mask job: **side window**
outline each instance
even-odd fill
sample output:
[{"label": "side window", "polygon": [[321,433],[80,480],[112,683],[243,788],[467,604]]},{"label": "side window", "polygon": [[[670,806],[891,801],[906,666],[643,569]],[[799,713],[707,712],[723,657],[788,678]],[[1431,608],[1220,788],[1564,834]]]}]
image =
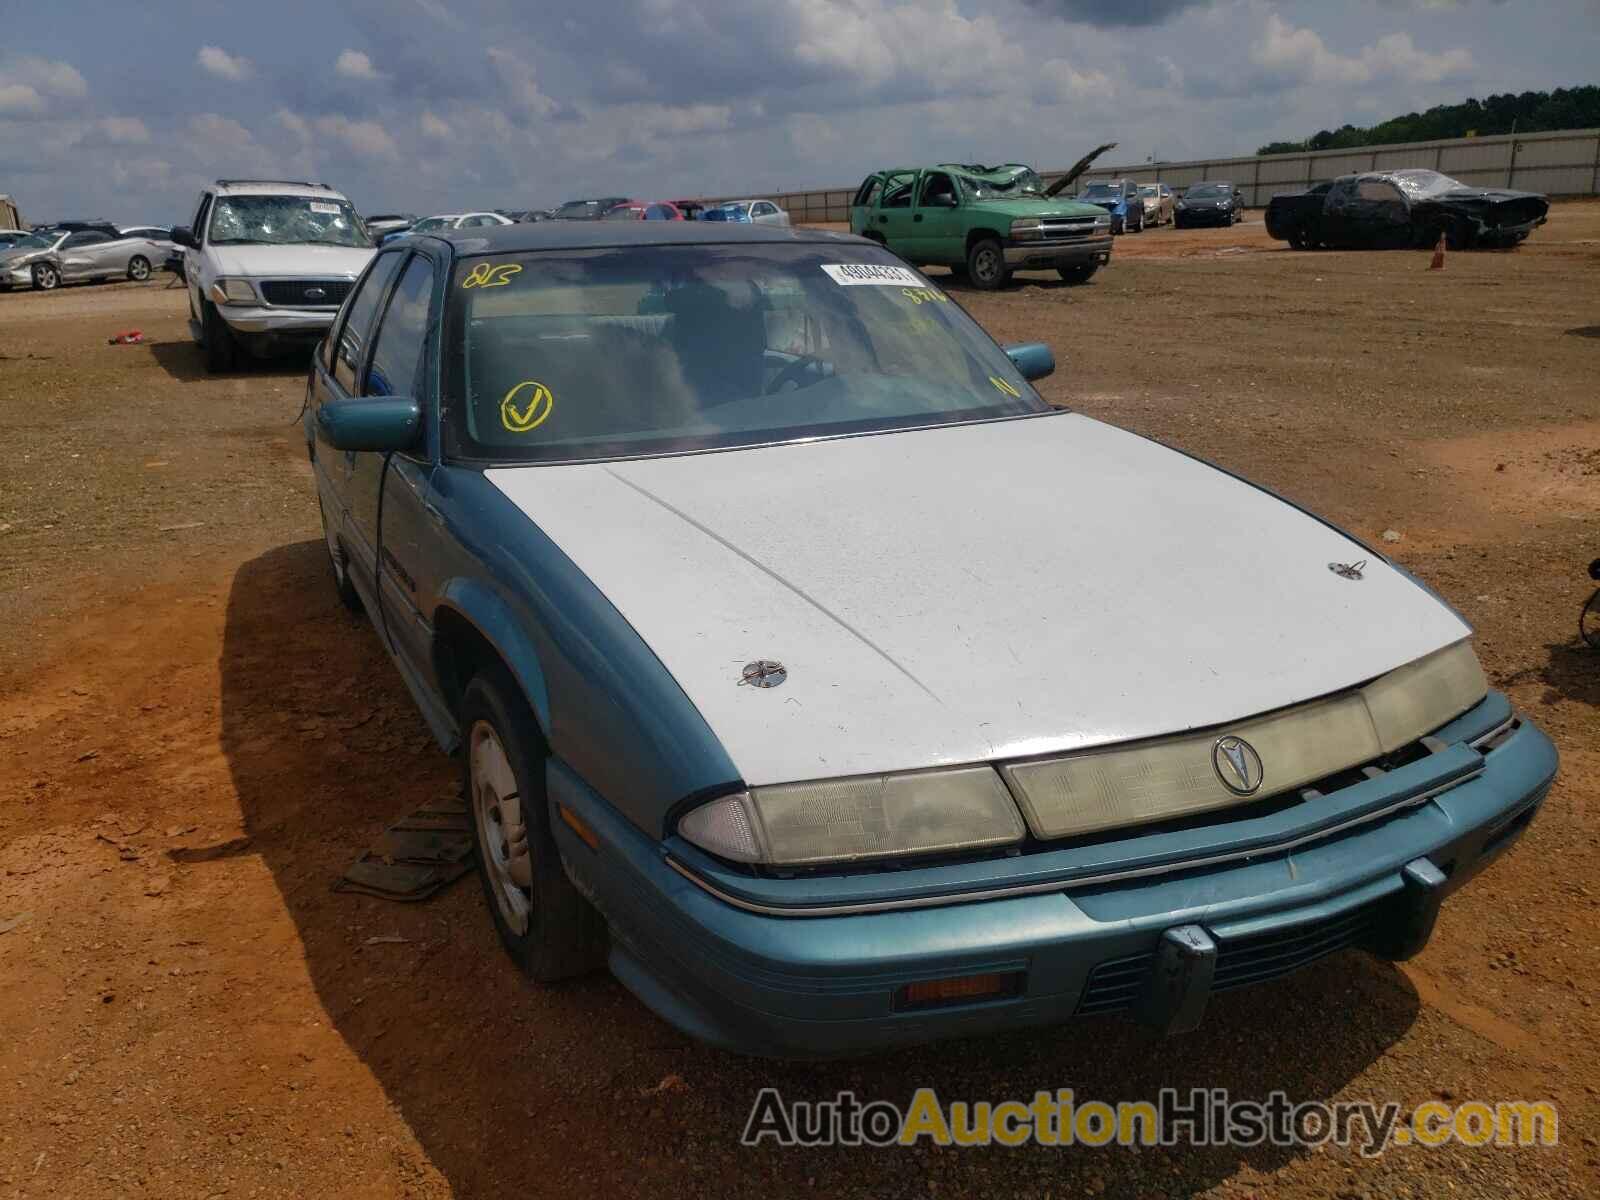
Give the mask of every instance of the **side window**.
[{"label": "side window", "polygon": [[881,207],[888,208],[910,208],[915,177],[907,175],[892,176],[887,180]]},{"label": "side window", "polygon": [[853,206],[862,207],[870,207],[875,205],[881,192],[881,180],[879,176],[874,175],[867,178],[858,190],[853,202]]},{"label": "side window", "polygon": [[192,227],[195,237],[203,243],[206,239],[206,226],[212,203],[212,195],[207,193],[202,196]]},{"label": "side window", "polygon": [[670,220],[672,215],[665,205],[651,205],[645,210],[644,219],[649,220]]},{"label": "side window", "polygon": [[1358,193],[1361,200],[1373,202],[1401,202],[1403,198],[1399,190],[1386,180],[1369,178],[1360,180],[1358,184]]},{"label": "side window", "polygon": [[95,231],[80,231],[69,236],[63,246],[63,250],[70,250],[107,242],[111,240],[106,234]]},{"label": "side window", "polygon": [[764,202],[756,206],[755,216],[765,216],[776,215],[779,211],[775,205],[769,202]]},{"label": "side window", "polygon": [[351,298],[338,338],[334,366],[334,377],[346,395],[359,395],[358,382],[370,332],[384,294],[404,255],[394,252],[379,256]]},{"label": "side window", "polygon": [[953,207],[956,200],[956,191],[952,178],[947,174],[939,172],[924,176],[920,203],[924,206],[934,205],[942,207]]},{"label": "side window", "polygon": [[393,293],[378,330],[363,392],[367,396],[409,395],[413,392],[425,342],[434,275],[433,268],[427,257],[416,255],[411,259]]},{"label": "side window", "polygon": [[1342,178],[1335,181],[1330,189],[1327,202],[1329,207],[1342,207],[1347,205],[1356,198],[1356,181],[1352,178]]}]

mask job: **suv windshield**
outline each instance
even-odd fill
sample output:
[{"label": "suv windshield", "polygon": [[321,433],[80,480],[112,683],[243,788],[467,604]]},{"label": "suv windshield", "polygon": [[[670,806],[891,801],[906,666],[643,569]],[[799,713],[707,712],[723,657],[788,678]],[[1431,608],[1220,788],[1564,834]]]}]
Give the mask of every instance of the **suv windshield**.
[{"label": "suv windshield", "polygon": [[1102,183],[1091,183],[1080,194],[1080,198],[1088,200],[1119,199],[1123,196],[1121,184]]},{"label": "suv windshield", "polygon": [[348,201],[342,199],[283,195],[232,195],[217,197],[209,226],[209,241],[214,244],[292,244],[305,243],[367,248],[374,244]]},{"label": "suv windshield", "polygon": [[601,459],[733,447],[1050,412],[999,347],[956,304],[884,249],[815,243],[667,246],[501,255],[461,261],[451,284],[446,336],[446,447],[453,456],[530,463]]},{"label": "suv windshield", "polygon": [[1043,195],[1044,186],[1038,175],[1030,169],[1025,169],[1004,183],[963,175],[958,176],[963,187],[972,199],[979,200],[1013,198],[1022,195]]}]

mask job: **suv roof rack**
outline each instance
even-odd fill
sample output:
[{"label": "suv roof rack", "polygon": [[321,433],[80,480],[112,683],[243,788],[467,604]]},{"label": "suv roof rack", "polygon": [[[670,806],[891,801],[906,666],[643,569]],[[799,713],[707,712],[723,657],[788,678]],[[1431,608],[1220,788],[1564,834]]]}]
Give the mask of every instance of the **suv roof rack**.
[{"label": "suv roof rack", "polygon": [[275,179],[218,179],[214,182],[219,186],[232,186],[244,184],[273,184],[301,186],[333,190],[330,186],[323,183],[307,181]]}]

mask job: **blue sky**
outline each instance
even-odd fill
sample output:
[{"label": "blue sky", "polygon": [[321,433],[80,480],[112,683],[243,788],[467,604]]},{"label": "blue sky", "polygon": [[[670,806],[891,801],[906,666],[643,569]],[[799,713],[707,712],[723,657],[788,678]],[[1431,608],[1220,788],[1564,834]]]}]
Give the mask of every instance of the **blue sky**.
[{"label": "blue sky", "polygon": [[877,166],[941,159],[1029,161],[1042,168],[1062,166],[1102,139],[1121,143],[1107,162],[1247,153],[1263,142],[1496,92],[1600,82],[1600,0],[1119,0],[546,0],[519,4],[504,0],[160,0],[146,5],[60,0],[45,9],[11,10],[0,34],[0,191],[14,194],[29,219],[184,220],[203,181],[229,175],[313,178],[341,187],[362,211],[548,206],[579,195],[628,194],[644,198],[850,185]]}]

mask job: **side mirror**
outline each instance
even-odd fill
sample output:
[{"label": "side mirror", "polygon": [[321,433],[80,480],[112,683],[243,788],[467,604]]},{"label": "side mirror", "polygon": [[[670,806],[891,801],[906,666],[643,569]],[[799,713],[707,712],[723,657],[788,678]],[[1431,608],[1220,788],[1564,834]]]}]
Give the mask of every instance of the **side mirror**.
[{"label": "side mirror", "polygon": [[197,244],[192,228],[185,226],[174,226],[170,234],[170,240],[178,245],[191,248],[197,248]]},{"label": "side mirror", "polygon": [[1021,375],[1030,382],[1046,378],[1055,371],[1056,363],[1053,352],[1047,344],[1036,342],[1008,346],[1003,349]]},{"label": "side mirror", "polygon": [[328,401],[315,411],[319,431],[336,450],[377,452],[406,451],[417,444],[421,430],[421,407],[415,399],[402,397],[367,398]]}]

